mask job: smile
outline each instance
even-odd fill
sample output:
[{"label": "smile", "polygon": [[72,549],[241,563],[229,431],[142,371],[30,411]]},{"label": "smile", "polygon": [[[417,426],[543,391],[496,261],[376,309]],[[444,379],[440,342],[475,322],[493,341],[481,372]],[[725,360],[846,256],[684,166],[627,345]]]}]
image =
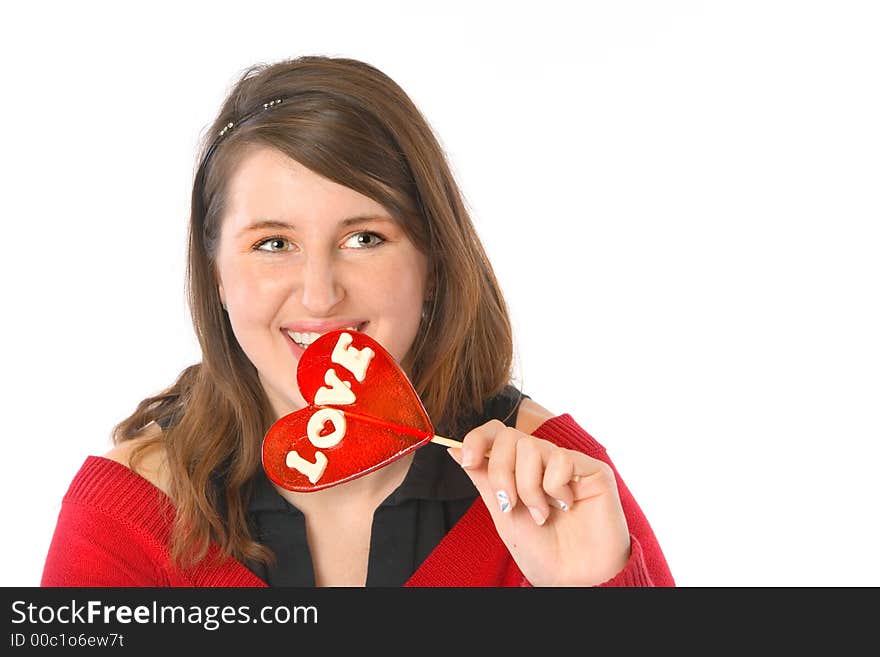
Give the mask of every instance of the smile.
[{"label": "smile", "polygon": [[321,336],[331,331],[341,329],[352,331],[359,331],[365,326],[366,322],[354,325],[329,327],[320,331],[298,331],[287,329],[283,330],[293,342],[302,349],[305,349]]}]

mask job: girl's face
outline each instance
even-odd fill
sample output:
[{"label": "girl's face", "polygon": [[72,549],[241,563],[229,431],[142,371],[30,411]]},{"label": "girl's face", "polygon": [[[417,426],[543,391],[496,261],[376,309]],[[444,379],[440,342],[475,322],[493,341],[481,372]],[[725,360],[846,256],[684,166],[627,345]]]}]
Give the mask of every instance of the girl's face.
[{"label": "girl's face", "polygon": [[261,147],[249,151],[231,178],[227,208],[223,217],[215,269],[220,293],[238,343],[255,367],[278,418],[307,405],[296,383],[296,367],[305,347],[320,335],[337,328],[352,328],[372,336],[400,363],[408,353],[418,331],[427,285],[427,258],[414,245],[382,205],[361,194],[322,177],[272,147]]}]

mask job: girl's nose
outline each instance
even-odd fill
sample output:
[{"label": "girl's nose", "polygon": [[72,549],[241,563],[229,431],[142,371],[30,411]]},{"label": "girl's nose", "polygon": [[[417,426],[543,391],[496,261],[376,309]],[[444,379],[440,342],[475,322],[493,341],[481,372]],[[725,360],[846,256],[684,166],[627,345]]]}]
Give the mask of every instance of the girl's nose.
[{"label": "girl's nose", "polygon": [[344,297],[344,290],[340,284],[331,258],[323,255],[309,255],[304,265],[302,282],[301,299],[302,307],[317,317],[331,315],[334,309]]}]

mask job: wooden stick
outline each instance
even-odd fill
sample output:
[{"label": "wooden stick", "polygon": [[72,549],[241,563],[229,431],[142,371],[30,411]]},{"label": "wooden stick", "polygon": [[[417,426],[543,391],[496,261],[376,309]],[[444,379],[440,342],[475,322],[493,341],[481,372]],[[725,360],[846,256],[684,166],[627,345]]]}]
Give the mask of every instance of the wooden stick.
[{"label": "wooden stick", "polygon": [[[434,435],[430,442],[442,445],[447,447],[460,449],[463,444],[459,441],[438,435]],[[580,475],[575,474],[572,478],[572,481],[577,482],[580,480]],[[491,449],[490,452],[485,455],[485,458],[489,458],[491,454]]]},{"label": "wooden stick", "polygon": [[453,439],[437,435],[434,435],[430,442],[453,448],[462,448],[462,443]]}]

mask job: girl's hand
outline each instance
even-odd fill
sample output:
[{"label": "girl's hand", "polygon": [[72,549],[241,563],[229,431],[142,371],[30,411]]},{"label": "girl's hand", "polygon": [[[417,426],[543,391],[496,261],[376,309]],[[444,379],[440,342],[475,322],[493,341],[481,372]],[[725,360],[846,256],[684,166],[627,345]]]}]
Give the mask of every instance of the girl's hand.
[{"label": "girl's hand", "polygon": [[525,577],[535,586],[591,586],[607,581],[623,569],[630,555],[629,531],[620,501],[613,471],[608,465],[583,453],[562,448],[507,426],[496,419],[475,428],[466,435],[461,449],[449,448],[450,455],[461,464],[475,485],[489,510],[498,532]]}]

